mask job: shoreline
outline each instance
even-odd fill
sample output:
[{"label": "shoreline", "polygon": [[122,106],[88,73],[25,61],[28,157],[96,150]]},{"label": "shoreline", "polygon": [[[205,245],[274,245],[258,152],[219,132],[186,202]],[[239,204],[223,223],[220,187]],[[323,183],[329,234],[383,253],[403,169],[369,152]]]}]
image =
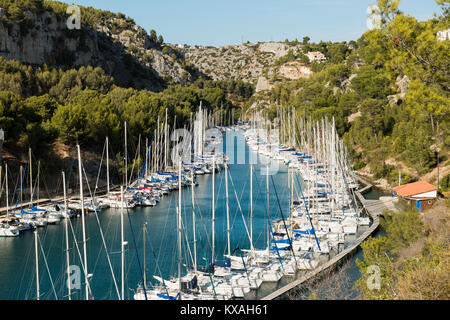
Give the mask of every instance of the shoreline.
[{"label": "shoreline", "polygon": [[291,291],[295,290],[300,286],[317,277],[325,271],[337,268],[343,261],[352,257],[360,248],[361,243],[378,230],[379,224],[378,213],[374,210],[370,210],[365,205],[366,201],[360,191],[367,192],[374,186],[372,184],[358,177],[360,182],[363,182],[364,186],[356,191],[356,194],[367,212],[370,216],[372,220],[372,225],[350,246],[339,253],[328,261],[299,279],[295,280],[261,299],[262,300],[279,300],[288,295]]}]

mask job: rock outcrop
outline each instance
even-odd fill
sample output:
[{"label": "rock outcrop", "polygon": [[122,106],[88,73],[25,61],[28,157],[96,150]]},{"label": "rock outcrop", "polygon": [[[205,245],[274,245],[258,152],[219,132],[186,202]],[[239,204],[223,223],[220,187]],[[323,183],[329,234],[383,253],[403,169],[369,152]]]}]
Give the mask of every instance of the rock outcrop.
[{"label": "rock outcrop", "polygon": [[143,28],[134,24],[121,31],[114,30],[114,26],[123,24],[125,20],[116,18],[105,19],[94,27],[83,23],[81,30],[69,30],[67,26],[67,17],[58,16],[55,12],[47,11],[39,13],[23,10],[25,19],[19,22],[8,20],[4,9],[0,9],[0,13],[4,16],[0,23],[0,56],[27,64],[36,65],[45,64],[62,68],[88,66],[101,67],[116,79],[118,84],[153,90],[160,90],[169,84],[186,84],[193,77],[183,66],[177,56],[169,51],[164,52],[163,46],[152,42]]},{"label": "rock outcrop", "polygon": [[[252,83],[256,86],[262,77],[269,81],[271,77],[276,74],[283,76],[286,75],[288,80],[297,79],[305,76],[311,72],[307,67],[298,64],[295,71],[291,65],[286,66],[280,74],[275,64],[278,59],[287,55],[291,50],[295,55],[302,50],[302,45],[295,45],[278,42],[268,42],[255,44],[249,43],[238,45],[231,45],[220,47],[189,46],[182,48],[173,45],[173,48],[180,51],[187,63],[192,65],[213,80],[218,80],[237,79]],[[292,74],[297,73],[298,78]]]}]

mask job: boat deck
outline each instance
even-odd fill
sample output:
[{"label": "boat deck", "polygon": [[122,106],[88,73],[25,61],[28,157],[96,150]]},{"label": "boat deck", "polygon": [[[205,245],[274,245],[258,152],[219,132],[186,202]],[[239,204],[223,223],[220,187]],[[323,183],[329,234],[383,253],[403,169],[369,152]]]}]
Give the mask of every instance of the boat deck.
[{"label": "boat deck", "polygon": [[379,225],[379,220],[378,216],[386,209],[394,209],[393,203],[395,198],[391,199],[390,197],[381,197],[380,200],[367,200],[363,197],[362,193],[368,192],[372,188],[371,184],[361,179],[357,179],[365,185],[356,192],[356,193],[362,204],[372,218],[373,223],[356,241],[356,242],[338,254],[328,261],[309,273],[264,297],[260,300],[271,300],[278,299],[287,294],[292,290],[312,279],[320,274],[324,271],[337,266],[340,261],[344,258],[349,257],[355,253],[359,248],[360,244],[364,241],[378,229]]}]

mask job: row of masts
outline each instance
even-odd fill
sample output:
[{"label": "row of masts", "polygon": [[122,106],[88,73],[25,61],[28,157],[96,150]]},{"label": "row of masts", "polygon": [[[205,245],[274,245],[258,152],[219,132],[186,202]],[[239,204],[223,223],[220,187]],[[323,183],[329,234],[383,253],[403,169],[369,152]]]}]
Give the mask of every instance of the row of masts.
[{"label": "row of masts", "polygon": [[[151,146],[148,142],[146,138],[145,176],[148,177],[152,173],[161,170],[166,170],[174,163],[170,163],[169,150],[169,135],[170,129],[168,125],[168,114],[166,109],[165,121],[161,122],[158,116],[157,126]],[[80,146],[77,144],[78,171],[79,181],[79,195],[81,204],[83,258],[82,265],[85,281],[85,299],[88,300],[92,298],[89,281],[93,274],[88,274],[87,244],[85,218],[86,211],[84,202],[83,173]],[[127,124],[125,121],[124,126],[124,167],[125,165],[123,185],[120,187],[121,194],[121,284],[120,299],[124,300],[125,296],[125,247],[127,243],[124,238],[124,216],[125,212],[124,203],[124,193],[127,189],[130,182],[128,176],[128,157],[127,134]],[[193,158],[203,156],[203,146],[205,139],[205,130],[211,125],[215,125],[215,118],[200,107],[194,127],[194,137],[196,137],[194,143],[200,143]],[[38,301],[40,298],[38,236],[37,230],[35,230],[35,250],[36,294]],[[107,136],[106,141],[106,189],[108,195],[111,191],[109,145],[109,139]],[[69,239],[68,227],[69,219],[66,219],[65,228],[66,259],[67,275],[70,276]],[[179,217],[177,220],[178,232],[181,232],[181,179],[182,175],[181,170],[183,166],[181,162],[178,165],[179,174],[178,176],[180,200],[179,206],[177,210]],[[62,171],[64,191],[64,203],[67,211],[67,199],[65,173]],[[71,300],[72,296],[70,281],[67,281],[68,285],[68,299]],[[30,150],[30,188],[32,188],[31,149]],[[8,183],[6,183],[7,205],[9,209],[8,196]],[[213,158],[213,182],[215,179],[215,164]],[[181,234],[178,236],[179,250],[181,250]],[[194,201],[194,184],[192,184],[192,201]],[[5,164],[6,178],[7,180],[8,170],[7,163]],[[30,207],[33,202],[33,192],[31,191]],[[194,267],[197,268],[196,248],[195,250],[195,262]],[[181,261],[180,259],[179,272],[181,278]],[[146,280],[144,264],[144,284]],[[195,214],[193,214],[194,226],[195,228]],[[196,246],[196,240],[194,237],[194,246]],[[230,231],[228,219],[228,233]],[[213,245],[213,258],[214,256],[214,243]],[[227,213],[228,211],[228,201],[227,199]],[[176,122],[176,117],[174,123],[174,129]],[[181,251],[178,256],[181,258]],[[21,168],[21,178],[22,176],[22,166]],[[215,211],[213,207],[213,216]]]}]

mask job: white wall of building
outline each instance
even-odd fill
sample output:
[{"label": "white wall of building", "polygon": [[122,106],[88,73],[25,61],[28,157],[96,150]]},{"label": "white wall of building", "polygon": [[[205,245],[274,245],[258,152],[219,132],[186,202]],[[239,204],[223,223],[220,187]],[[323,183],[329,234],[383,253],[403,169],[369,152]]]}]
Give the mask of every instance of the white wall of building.
[{"label": "white wall of building", "polygon": [[423,193],[412,196],[409,198],[436,198],[437,196],[437,191],[430,191],[432,192]]}]

